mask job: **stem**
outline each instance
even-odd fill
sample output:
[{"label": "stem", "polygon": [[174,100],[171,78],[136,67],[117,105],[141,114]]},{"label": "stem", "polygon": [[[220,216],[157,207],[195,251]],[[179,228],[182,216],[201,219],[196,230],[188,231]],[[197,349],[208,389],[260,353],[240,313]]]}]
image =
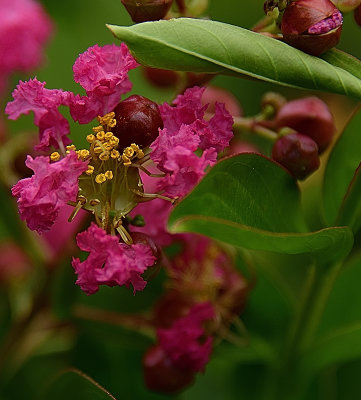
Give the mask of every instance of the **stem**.
[{"label": "stem", "polygon": [[257,122],[255,119],[251,118],[235,117],[234,120],[233,129],[239,131],[249,131],[257,134],[271,141],[276,141],[279,136],[276,132],[270,129],[266,128],[259,124]]},{"label": "stem", "polygon": [[300,357],[311,345],[324,311],[329,296],[333,288],[336,279],[344,262],[339,262],[330,266],[320,265],[311,265],[300,300],[300,306],[290,327],[286,340],[285,350],[279,364],[272,373],[270,379],[265,398],[270,399],[284,400],[297,398],[301,391],[306,389],[300,382],[298,375],[298,362]]}]

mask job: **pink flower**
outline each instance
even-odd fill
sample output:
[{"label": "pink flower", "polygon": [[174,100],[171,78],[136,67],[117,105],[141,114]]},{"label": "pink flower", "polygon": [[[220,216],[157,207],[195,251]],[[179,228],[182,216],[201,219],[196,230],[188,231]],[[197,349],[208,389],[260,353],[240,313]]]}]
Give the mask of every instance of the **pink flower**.
[{"label": "pink flower", "polygon": [[78,259],[73,259],[72,265],[78,277],[76,283],[80,286],[83,291],[89,295],[94,293],[99,289],[99,285],[104,284],[109,286],[122,285],[128,286],[132,283],[134,290],[134,294],[138,290],[143,290],[146,284],[141,275],[148,267],[154,264],[155,258],[150,248],[143,244],[128,245],[119,242],[118,237],[109,235],[102,229],[92,223],[88,230],[77,235],[77,243],[81,250],[89,252],[88,258],[82,262]]},{"label": "pink flower", "polygon": [[68,121],[62,116],[58,110],[59,105],[68,104],[69,98],[68,92],[56,89],[50,90],[45,88],[45,82],[40,82],[35,78],[25,82],[20,81],[13,93],[14,100],[8,103],[5,110],[10,119],[16,120],[22,114],[27,114],[32,110],[34,114],[34,123],[39,127],[40,143],[34,148],[37,150],[45,150],[52,146],[59,148],[70,143],[70,139],[66,136],[70,131]]},{"label": "pink flower", "polygon": [[75,152],[71,152],[68,156],[55,163],[49,163],[49,157],[39,156],[34,159],[29,155],[26,162],[27,167],[34,171],[34,176],[20,180],[12,189],[12,193],[18,200],[19,213],[22,219],[26,221],[29,228],[40,233],[49,229],[53,224],[58,214],[60,207],[70,201],[75,201],[78,191],[78,178],[87,168],[87,163],[79,160]]},{"label": "pink flower", "polygon": [[157,334],[160,345],[173,362],[177,367],[187,369],[195,372],[204,370],[205,365],[208,363],[213,341],[212,337],[207,336],[203,326],[203,322],[214,318],[214,311],[211,303],[202,303],[192,307],[187,315],[176,320],[170,328],[166,329],[158,329]]},{"label": "pink flower", "polygon": [[203,118],[208,105],[203,106],[201,100],[205,88],[200,88],[196,86],[186,90],[184,94],[178,96],[173,103],[173,107],[165,103],[160,108],[161,113],[164,123],[164,127],[173,133],[179,130],[182,124],[190,126],[200,138],[200,149],[206,149],[213,146],[218,153],[226,147],[233,136],[232,128],[233,124],[233,119],[229,112],[225,109],[224,105],[216,102],[214,106],[214,115],[208,122]]},{"label": "pink flower", "polygon": [[163,191],[167,195],[176,197],[186,195],[198,182],[202,176],[204,176],[206,167],[215,163],[217,158],[217,154],[215,149],[211,148],[204,151],[201,157],[198,157],[195,152],[201,140],[189,125],[181,125],[179,131],[173,132],[166,129],[160,130],[158,138],[151,144],[152,151],[151,158],[157,165],[160,170],[166,173],[166,176],[158,181],[158,188]]},{"label": "pink flower", "polygon": [[10,74],[16,71],[26,72],[38,66],[43,58],[43,48],[51,33],[52,29],[52,24],[42,7],[38,2],[31,0],[0,0],[0,57],[1,61],[0,66],[0,93],[6,88],[6,82]]},{"label": "pink flower", "polygon": [[[71,108],[71,113],[73,118],[81,123],[88,123],[98,115],[103,115],[113,110],[120,100],[121,95],[130,91],[133,85],[128,78],[128,74],[129,70],[136,68],[138,65],[130,53],[126,45],[123,42],[120,47],[113,44],[102,47],[95,45],[80,55],[73,66],[74,80],[80,84],[86,91],[88,97],[82,96],[75,96]],[[78,109],[84,103],[86,103],[86,108],[90,108],[94,109],[93,114],[86,118],[83,111]]]}]

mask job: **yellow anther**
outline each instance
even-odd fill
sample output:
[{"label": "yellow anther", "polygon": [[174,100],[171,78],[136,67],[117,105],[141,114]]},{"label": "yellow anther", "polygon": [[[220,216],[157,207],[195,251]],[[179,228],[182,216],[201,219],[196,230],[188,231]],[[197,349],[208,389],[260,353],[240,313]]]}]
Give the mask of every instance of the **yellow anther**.
[{"label": "yellow anther", "polygon": [[102,147],[98,146],[97,146],[95,147],[94,148],[94,152],[97,154],[99,154],[103,152],[103,151]]},{"label": "yellow anther", "polygon": [[92,165],[88,165],[88,169],[84,172],[88,175],[89,175],[93,174],[94,171],[94,167]]},{"label": "yellow anther", "polygon": [[104,126],[100,125],[96,127],[93,127],[92,129],[95,134],[96,133],[103,131],[103,127]]},{"label": "yellow anther", "polygon": [[125,166],[131,165],[131,161],[127,156],[123,154],[122,157],[123,162]]},{"label": "yellow anther", "polygon": [[109,143],[114,147],[118,146],[119,142],[119,139],[117,137],[113,136],[109,139]]},{"label": "yellow anther", "polygon": [[137,144],[133,143],[129,146],[135,151],[139,150],[139,146]]},{"label": "yellow anther", "polygon": [[134,155],[134,151],[132,147],[128,147],[124,149],[123,154],[125,156],[128,158],[130,158]]},{"label": "yellow anther", "polygon": [[60,158],[60,154],[57,152],[53,152],[52,154],[51,152],[50,159],[52,161],[58,161]]},{"label": "yellow anther", "polygon": [[[106,114],[103,116],[98,116],[97,119],[101,125],[110,125],[113,121],[113,117],[114,119],[115,113],[113,112],[109,112],[111,113]],[[116,124],[112,125],[115,126],[115,125]]]},{"label": "yellow anther", "polygon": [[144,153],[143,150],[139,149],[137,152],[137,157],[140,159],[144,157]]},{"label": "yellow anther", "polygon": [[106,181],[106,178],[104,174],[102,173],[100,174],[99,174],[96,176],[95,181],[96,183],[100,184]]},{"label": "yellow anther", "polygon": [[111,154],[111,158],[116,159],[117,159],[121,156],[120,155],[119,151],[115,150],[112,150],[110,156]]},{"label": "yellow anther", "polygon": [[108,140],[112,138],[113,137],[113,133],[111,132],[106,132],[104,137],[105,137],[106,140]]},{"label": "yellow anther", "polygon": [[109,158],[109,152],[105,151],[106,152],[102,152],[99,156],[99,159],[103,161],[107,161]]},{"label": "yellow anther", "polygon": [[113,179],[113,172],[109,170],[107,171],[106,171],[104,175],[105,175],[106,179],[110,180]]},{"label": "yellow anther", "polygon": [[96,136],[98,140],[103,141],[105,136],[105,132],[103,131],[101,131],[97,133]]},{"label": "yellow anther", "polygon": [[82,149],[77,152],[78,153],[78,157],[80,157],[82,159],[86,159],[89,155],[90,154],[88,150],[84,149]]},{"label": "yellow anther", "polygon": [[90,143],[93,143],[95,139],[95,135],[91,134],[90,134],[86,136],[86,140]]},{"label": "yellow anther", "polygon": [[111,144],[107,143],[106,143],[102,145],[104,146],[103,147],[106,149],[104,150],[111,151],[113,147]]},{"label": "yellow anther", "polygon": [[100,200],[96,199],[91,199],[89,202],[90,205],[92,206],[96,206],[100,204]]},{"label": "yellow anther", "polygon": [[116,126],[116,119],[111,119],[108,124],[109,127],[112,128]]},{"label": "yellow anther", "polygon": [[66,146],[66,150],[69,151],[75,151],[76,150],[76,146],[72,144],[73,145],[70,145]]}]

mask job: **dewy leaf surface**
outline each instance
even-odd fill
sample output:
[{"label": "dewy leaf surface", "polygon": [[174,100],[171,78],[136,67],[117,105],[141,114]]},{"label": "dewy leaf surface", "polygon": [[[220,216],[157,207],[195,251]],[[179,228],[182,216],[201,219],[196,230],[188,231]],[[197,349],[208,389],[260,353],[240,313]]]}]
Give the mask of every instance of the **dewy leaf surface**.
[{"label": "dewy leaf surface", "polygon": [[299,190],[297,185],[291,176],[274,162],[262,156],[253,154],[243,154],[221,161],[208,173],[200,183],[174,210],[169,219],[169,229],[174,232],[196,232],[233,245],[258,250],[263,250],[289,254],[311,254],[325,262],[344,256],[350,250],[353,241],[351,231],[346,227],[340,227],[324,229],[316,232],[307,233],[301,210]]},{"label": "dewy leaf surface", "polygon": [[342,57],[333,55],[335,66],[320,58],[308,55],[278,40],[235,26],[215,21],[186,18],[176,19],[142,23],[127,27],[108,25],[113,34],[128,45],[135,58],[142,64],[158,68],[201,72],[245,75],[249,77],[283,85],[295,87],[328,91],[351,96],[361,99],[361,80],[341,67],[348,64]]},{"label": "dewy leaf surface", "polygon": [[[361,133],[360,129],[361,123],[361,111],[359,106],[357,113],[353,116],[351,120],[347,125],[345,130],[339,138],[334,147],[328,161],[325,173],[323,188],[323,201],[325,218],[328,225],[332,225],[336,222],[340,212],[340,208],[348,191],[349,186],[354,177],[355,171],[361,162]],[[355,201],[354,206],[358,206]],[[354,183],[358,184],[359,180]]]}]

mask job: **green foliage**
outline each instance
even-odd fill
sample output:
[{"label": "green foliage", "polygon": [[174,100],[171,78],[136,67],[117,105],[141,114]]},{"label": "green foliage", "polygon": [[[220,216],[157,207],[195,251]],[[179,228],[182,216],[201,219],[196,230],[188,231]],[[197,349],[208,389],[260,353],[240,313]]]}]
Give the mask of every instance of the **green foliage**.
[{"label": "green foliage", "polygon": [[314,232],[306,233],[300,203],[298,187],[293,179],[286,171],[270,160],[256,154],[242,154],[219,162],[206,176],[194,190],[175,209],[169,218],[169,226],[172,232],[181,232],[188,231],[200,233],[230,244],[255,250],[265,250],[288,254],[310,254],[325,262],[345,256],[351,248],[353,240],[350,230],[346,227],[339,227],[329,228]]},{"label": "green foliage", "polygon": [[329,91],[354,97],[361,98],[361,80],[348,71],[354,71],[354,67],[344,69],[340,67],[350,63],[348,58],[341,53],[333,53],[330,62],[306,54],[280,41],[234,26],[215,21],[181,18],[167,21],[150,22],[127,27],[108,25],[113,34],[128,45],[136,58],[141,64],[159,68],[201,72],[241,75],[283,85],[301,88]]}]

